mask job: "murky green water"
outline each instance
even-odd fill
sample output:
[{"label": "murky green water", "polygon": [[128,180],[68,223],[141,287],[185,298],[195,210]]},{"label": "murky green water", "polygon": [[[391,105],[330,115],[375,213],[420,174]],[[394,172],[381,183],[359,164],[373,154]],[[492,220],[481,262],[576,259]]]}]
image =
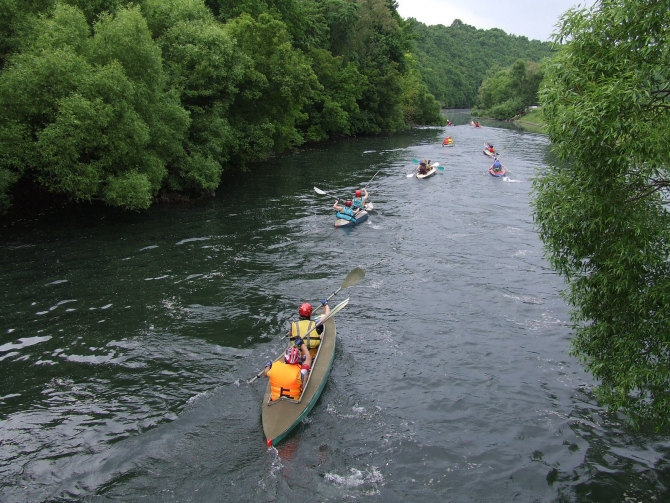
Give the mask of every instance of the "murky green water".
[{"label": "murky green water", "polygon": [[[0,500],[18,502],[75,500],[283,502],[340,501],[416,502],[429,500],[465,502],[604,501],[662,501],[668,497],[668,438],[628,432],[618,417],[604,414],[590,395],[592,381],[569,355],[568,308],[558,295],[563,283],[545,263],[529,209],[530,181],[538,169],[546,169],[547,137],[488,124],[480,130],[468,126],[466,112],[449,114],[457,126],[322,145],[267,162],[219,190],[215,199],[124,215],[94,208],[52,213],[2,230],[0,344]],[[356,265],[366,270],[365,280],[338,295],[352,301],[337,318],[338,346],[330,380],[310,417],[277,450],[266,448],[259,418],[264,382],[245,383],[284,346],[281,338],[301,301],[315,302],[333,292]],[[365,223],[348,230],[333,228],[332,198],[315,194],[314,185],[334,195],[349,195],[379,172],[368,186],[377,211]],[[502,150],[509,177],[497,180],[486,173],[491,161],[481,153],[485,140]],[[440,162],[446,169],[427,181],[407,177],[421,156]],[[449,133],[456,146],[444,149],[440,142]]]}]

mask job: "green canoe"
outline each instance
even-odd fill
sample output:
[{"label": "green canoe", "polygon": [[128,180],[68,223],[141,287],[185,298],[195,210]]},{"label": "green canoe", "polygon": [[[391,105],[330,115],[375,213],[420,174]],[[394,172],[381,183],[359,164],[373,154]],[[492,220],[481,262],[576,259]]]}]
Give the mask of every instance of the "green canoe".
[{"label": "green canoe", "polygon": [[274,401],[270,401],[271,390],[269,381],[265,392],[262,407],[262,423],[268,446],[276,446],[304,419],[314,406],[326,384],[333,362],[335,353],[336,331],[334,319],[330,317],[325,321],[322,341],[318,349],[317,354],[312,364],[312,368],[300,399],[294,400],[284,397]]}]

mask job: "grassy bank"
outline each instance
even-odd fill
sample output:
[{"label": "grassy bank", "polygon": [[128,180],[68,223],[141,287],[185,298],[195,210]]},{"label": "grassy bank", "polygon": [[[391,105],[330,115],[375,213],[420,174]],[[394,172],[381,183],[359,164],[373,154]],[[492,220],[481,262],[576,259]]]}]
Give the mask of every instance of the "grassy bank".
[{"label": "grassy bank", "polygon": [[544,132],[544,124],[541,109],[533,109],[518,119],[513,121],[513,122],[519,126],[534,132]]}]

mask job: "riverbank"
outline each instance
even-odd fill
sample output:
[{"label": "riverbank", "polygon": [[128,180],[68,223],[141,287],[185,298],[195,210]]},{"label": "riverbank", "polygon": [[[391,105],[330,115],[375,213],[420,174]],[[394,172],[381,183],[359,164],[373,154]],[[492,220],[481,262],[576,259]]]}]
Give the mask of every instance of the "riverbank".
[{"label": "riverbank", "polygon": [[532,132],[545,133],[545,125],[543,120],[542,113],[541,109],[533,109],[518,119],[511,121],[516,125]]}]

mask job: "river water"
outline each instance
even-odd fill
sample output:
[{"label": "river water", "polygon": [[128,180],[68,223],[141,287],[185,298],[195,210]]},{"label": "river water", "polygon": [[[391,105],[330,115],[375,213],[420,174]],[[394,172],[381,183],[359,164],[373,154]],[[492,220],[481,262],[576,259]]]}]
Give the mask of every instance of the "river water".
[{"label": "river water", "polygon": [[[293,502],[423,502],[667,501],[670,478],[668,437],[628,430],[621,417],[603,412],[592,395],[593,382],[569,353],[569,311],[559,293],[564,283],[548,268],[532,219],[528,198],[533,176],[548,165],[549,146],[547,137],[485,122],[483,129],[470,128],[468,112],[450,112],[454,127],[417,129],[408,133],[323,144],[253,166],[245,176],[234,177],[212,199],[136,213],[120,213],[91,206],[49,211],[2,228],[0,346],[0,502],[68,501]],[[282,338],[301,301],[317,302],[338,288],[350,270],[358,266],[367,271],[364,280],[334,298],[352,300],[336,318],[338,343],[332,374],[319,401],[306,420],[277,449],[266,447],[259,418],[264,381],[246,384],[285,344]],[[368,187],[377,212],[354,229],[334,229],[333,197],[317,195],[313,187],[344,197],[371,180]],[[481,146],[488,140],[500,151],[509,177],[491,178]],[[446,168],[431,179],[408,178],[423,156]],[[456,146],[443,149],[441,139],[451,134]]]}]

